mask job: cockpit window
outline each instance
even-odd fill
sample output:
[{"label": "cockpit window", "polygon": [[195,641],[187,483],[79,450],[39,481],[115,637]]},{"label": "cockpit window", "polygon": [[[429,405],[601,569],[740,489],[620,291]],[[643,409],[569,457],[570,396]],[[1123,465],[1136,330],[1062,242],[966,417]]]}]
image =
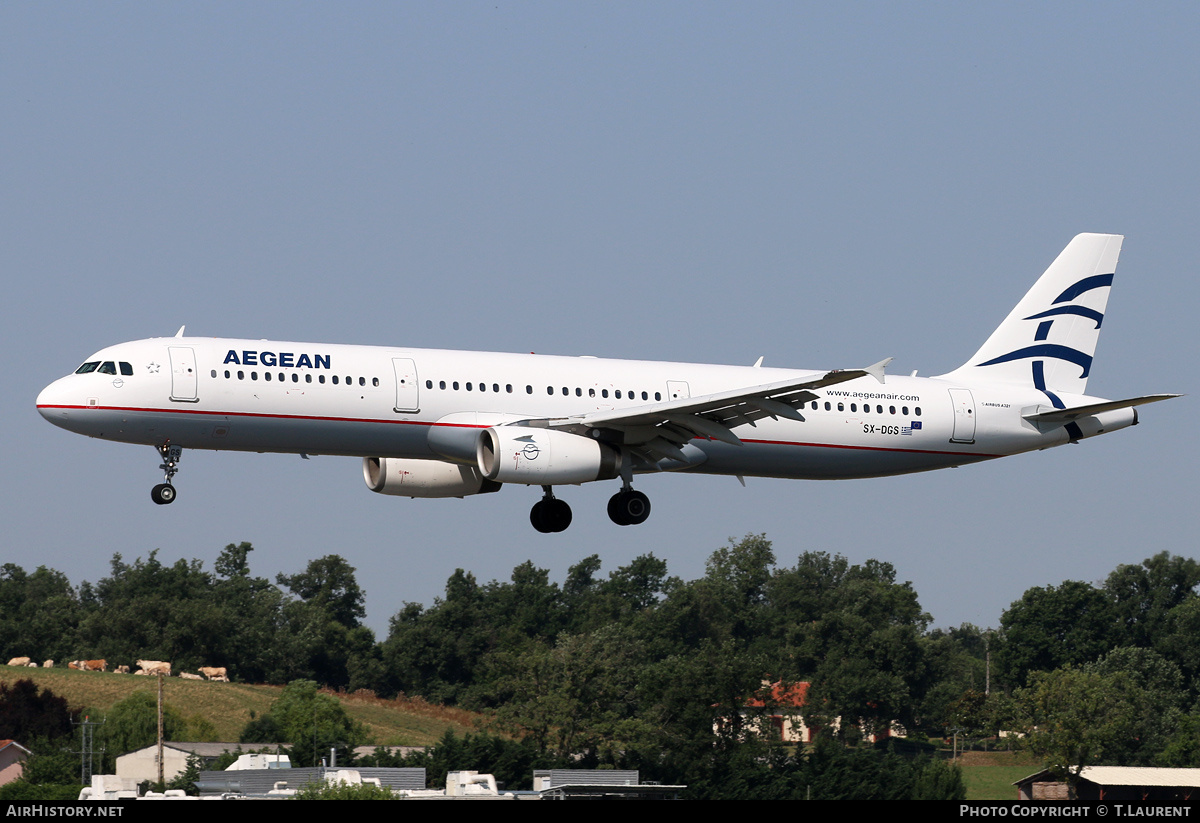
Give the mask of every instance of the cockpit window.
[{"label": "cockpit window", "polygon": [[110,361],[105,361],[99,366],[98,371],[99,373],[116,375],[117,371],[114,362]]},{"label": "cockpit window", "polygon": [[120,373],[125,376],[132,376],[134,373],[132,365],[129,363],[123,361],[119,363]]},{"label": "cockpit window", "polygon": [[99,361],[94,361],[90,362],[83,363],[76,371],[75,374],[85,374],[93,372],[99,367],[100,363]]}]

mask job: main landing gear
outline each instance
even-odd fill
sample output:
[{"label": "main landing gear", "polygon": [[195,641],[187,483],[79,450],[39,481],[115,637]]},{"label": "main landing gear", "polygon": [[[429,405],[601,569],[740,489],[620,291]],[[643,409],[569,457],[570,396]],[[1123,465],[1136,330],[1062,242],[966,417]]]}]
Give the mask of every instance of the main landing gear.
[{"label": "main landing gear", "polygon": [[530,513],[530,519],[533,526],[539,533],[555,533],[564,531],[570,524],[572,520],[572,513],[570,507],[566,502],[554,497],[551,486],[543,486],[544,497],[534,505]]},{"label": "main landing gear", "polygon": [[172,503],[176,497],[176,491],[172,484],[172,479],[178,471],[178,464],[181,458],[182,448],[168,443],[157,448],[164,462],[159,466],[165,473],[165,482],[154,486],[151,491],[151,497],[154,503],[164,505]]},{"label": "main landing gear", "polygon": [[607,508],[608,515],[612,521],[618,525],[638,525],[644,522],[649,517],[651,506],[648,498],[644,493],[625,486],[609,500]]},{"label": "main landing gear", "polygon": [[[570,507],[566,502],[555,497],[551,486],[543,486],[544,497],[534,505],[530,513],[531,524],[539,533],[555,533],[564,531],[572,522],[572,513]],[[643,524],[649,516],[651,507],[648,497],[643,493],[626,486],[609,500],[607,509],[610,519],[619,526]]]}]

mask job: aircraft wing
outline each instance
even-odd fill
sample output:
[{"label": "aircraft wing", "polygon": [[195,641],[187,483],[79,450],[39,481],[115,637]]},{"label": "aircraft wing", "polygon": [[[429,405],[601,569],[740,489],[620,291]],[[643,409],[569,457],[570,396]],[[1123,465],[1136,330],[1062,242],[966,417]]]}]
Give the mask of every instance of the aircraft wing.
[{"label": "aircraft wing", "polygon": [[641,446],[654,455],[684,459],[678,447],[697,437],[710,438],[738,446],[743,443],[730,429],[743,424],[755,425],[756,421],[768,417],[804,421],[800,407],[818,397],[815,390],[870,375],[882,383],[888,359],[862,369],[838,370],[772,383],[617,410],[603,410],[570,417],[535,421],[522,421],[524,425],[545,426],[587,435],[597,430],[609,430],[620,434],[622,445]]}]

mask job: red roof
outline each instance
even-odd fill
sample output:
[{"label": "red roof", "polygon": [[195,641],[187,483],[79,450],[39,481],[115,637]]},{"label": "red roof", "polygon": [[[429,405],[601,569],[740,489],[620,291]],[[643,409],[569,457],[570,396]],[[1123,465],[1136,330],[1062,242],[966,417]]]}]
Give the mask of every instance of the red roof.
[{"label": "red roof", "polygon": [[803,681],[792,684],[785,689],[780,681],[766,686],[753,697],[746,701],[746,706],[758,708],[765,707],[768,701],[768,694],[771,705],[799,708],[805,704],[807,692],[810,686],[808,682]]}]

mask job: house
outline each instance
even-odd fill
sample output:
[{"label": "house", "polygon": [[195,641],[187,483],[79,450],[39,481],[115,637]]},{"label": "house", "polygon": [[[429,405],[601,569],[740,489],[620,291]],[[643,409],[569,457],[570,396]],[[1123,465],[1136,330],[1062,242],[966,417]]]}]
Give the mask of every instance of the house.
[{"label": "house", "polygon": [[[762,688],[745,702],[741,714],[744,725],[756,727],[761,733],[773,737],[781,742],[808,744],[813,742],[814,730],[807,726],[801,713],[806,701],[810,686],[810,682],[802,681],[785,686],[782,682],[768,683],[764,681]],[[864,732],[863,739],[872,743],[891,737],[906,737],[906,730],[899,724],[893,721],[889,728],[880,735]],[[840,726],[840,718],[835,718],[831,725],[835,732]]]},{"label": "house", "polygon": [[[1200,768],[1163,768],[1096,766],[1084,767],[1081,771],[1074,798],[1081,801],[1168,804],[1189,804],[1194,799],[1200,799]],[[1059,801],[1071,799],[1068,784],[1054,775],[1050,770],[1043,770],[1013,783],[1017,787],[1019,800],[1030,801],[1054,800]]]},{"label": "house", "polygon": [[0,786],[20,779],[23,773],[23,762],[31,754],[30,750],[10,739],[2,739],[0,743]]}]

